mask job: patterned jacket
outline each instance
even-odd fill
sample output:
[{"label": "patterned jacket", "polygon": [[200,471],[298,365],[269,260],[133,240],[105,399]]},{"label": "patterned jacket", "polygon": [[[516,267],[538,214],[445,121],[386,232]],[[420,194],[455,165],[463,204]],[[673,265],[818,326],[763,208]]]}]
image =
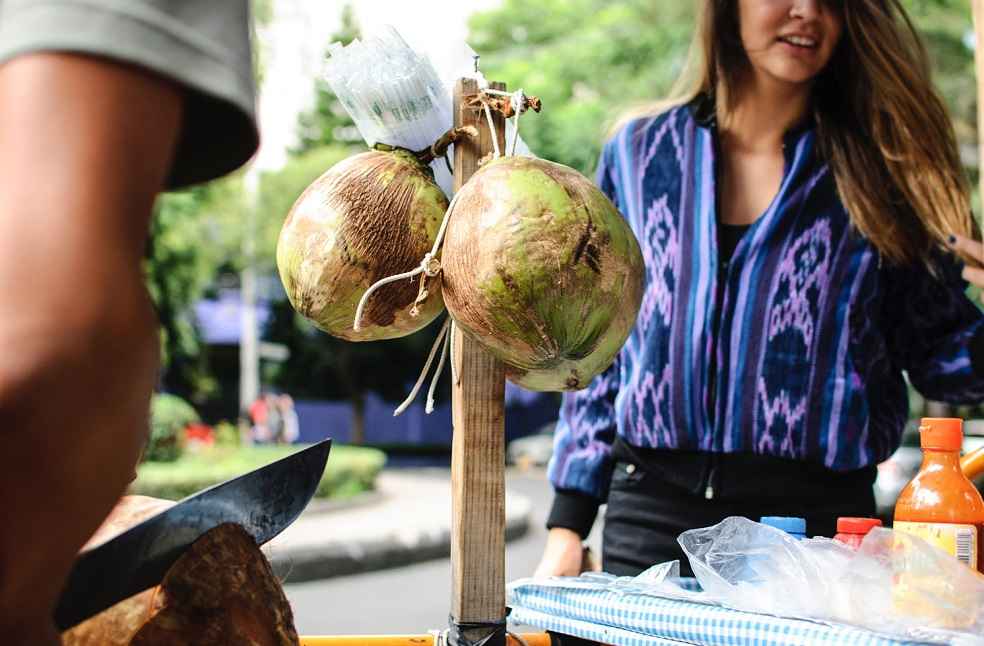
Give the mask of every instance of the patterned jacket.
[{"label": "patterned jacket", "polygon": [[778,195],[743,237],[726,269],[720,290],[716,230],[716,129],[713,121],[699,119],[693,106],[680,106],[655,117],[633,121],[604,146],[597,175],[598,184],[625,215],[640,242],[646,265],[646,287],[637,323],[615,363],[584,390],[564,395],[549,472],[554,487],[605,500],[612,467],[611,444],[617,435],[633,446],[722,453],[748,452],[814,462],[836,470],[856,469],[883,461],[898,447],[909,409],[904,374],[927,397],[956,404],[984,400],[984,379],[972,366],[970,345],[983,320],[980,310],[966,296],[959,265],[941,253],[935,277],[924,265],[905,267],[883,263],[877,250],[851,227],[829,167],[820,156],[812,124],[787,133],[784,147],[785,169]]}]

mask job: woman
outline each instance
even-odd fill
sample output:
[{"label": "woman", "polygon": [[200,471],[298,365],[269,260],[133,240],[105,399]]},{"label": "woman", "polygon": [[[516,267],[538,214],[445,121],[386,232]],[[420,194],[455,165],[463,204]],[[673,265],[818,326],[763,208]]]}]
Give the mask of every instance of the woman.
[{"label": "woman", "polygon": [[[713,524],[728,516],[795,515],[805,517],[809,534],[831,536],[838,516],[871,516],[875,510],[872,488],[877,465],[897,448],[908,413],[905,374],[926,397],[959,404],[984,399],[984,335],[980,311],[965,296],[958,263],[945,247],[978,252],[966,185],[947,112],[931,84],[925,53],[898,0],[704,0],[692,57],[690,81],[669,109],[659,107],[621,127],[602,153],[598,182],[631,223],[646,257],[647,286],[637,324],[616,362],[587,389],[564,397],[549,476],[557,492],[548,522],[550,533],[537,575],[576,574],[582,563],[581,545],[602,502],[607,501],[602,569],[630,576],[657,562],[680,557],[685,574],[689,569],[675,539],[684,530]],[[968,270],[966,277],[984,285],[983,275]]]}]

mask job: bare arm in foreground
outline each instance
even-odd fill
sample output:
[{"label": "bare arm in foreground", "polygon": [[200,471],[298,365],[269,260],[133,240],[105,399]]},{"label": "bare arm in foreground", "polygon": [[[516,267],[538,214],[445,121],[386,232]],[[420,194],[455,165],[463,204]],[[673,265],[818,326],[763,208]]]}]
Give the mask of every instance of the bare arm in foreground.
[{"label": "bare arm in foreground", "polygon": [[169,169],[182,109],[181,89],[158,76],[106,60],[63,54],[35,54],[18,57],[0,67],[0,420],[0,490],[4,503],[0,533],[0,634],[9,645],[60,643],[51,619],[52,609],[77,551],[105,517],[128,483],[146,434],[149,397],[156,379],[158,346],[155,316],[143,281],[140,265],[153,204]]}]

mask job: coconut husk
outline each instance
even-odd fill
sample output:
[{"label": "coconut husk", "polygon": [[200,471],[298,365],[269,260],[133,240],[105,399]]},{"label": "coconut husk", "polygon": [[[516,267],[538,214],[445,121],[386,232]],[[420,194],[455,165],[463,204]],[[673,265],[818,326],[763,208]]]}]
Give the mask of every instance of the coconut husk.
[{"label": "coconut husk", "polygon": [[432,248],[449,203],[427,168],[408,152],[373,150],[344,159],[315,180],[295,202],[286,218],[278,240],[276,256],[279,274],[290,304],[317,327],[333,336],[349,341],[374,341],[405,336],[424,328],[443,311],[440,276],[429,277],[425,296],[418,301],[420,279],[395,281],[377,290],[367,300],[358,332],[353,327],[359,299],[376,281],[416,269]]},{"label": "coconut husk", "polygon": [[571,168],[542,159],[506,155],[481,167],[456,194],[442,248],[443,294],[445,304],[458,329],[467,334],[505,364],[506,378],[527,389],[538,391],[572,391],[588,387],[593,378],[608,368],[624,345],[635,324],[644,292],[646,266],[640,246],[631,227],[615,206],[590,180]]},{"label": "coconut husk", "polygon": [[[212,529],[196,541],[168,571],[160,585],[121,602],[63,634],[64,646],[160,646],[178,644],[191,644],[269,646],[295,645],[299,643],[291,610],[283,591],[268,562],[252,538],[237,524],[225,524]],[[149,512],[151,505],[146,501],[127,502],[112,521],[117,528],[127,518],[135,524],[155,512]],[[138,510],[147,510],[143,517]]]}]

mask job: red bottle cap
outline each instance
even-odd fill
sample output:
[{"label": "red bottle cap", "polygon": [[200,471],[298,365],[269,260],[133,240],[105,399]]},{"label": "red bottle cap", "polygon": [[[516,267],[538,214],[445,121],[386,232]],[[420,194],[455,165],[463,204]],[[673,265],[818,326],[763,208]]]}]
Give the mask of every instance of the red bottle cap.
[{"label": "red bottle cap", "polygon": [[962,420],[958,418],[922,418],[920,424],[920,443],[922,448],[946,451],[960,451],[963,443]]},{"label": "red bottle cap", "polygon": [[837,533],[866,535],[872,528],[882,526],[882,520],[875,518],[853,517],[840,517],[837,522]]}]

